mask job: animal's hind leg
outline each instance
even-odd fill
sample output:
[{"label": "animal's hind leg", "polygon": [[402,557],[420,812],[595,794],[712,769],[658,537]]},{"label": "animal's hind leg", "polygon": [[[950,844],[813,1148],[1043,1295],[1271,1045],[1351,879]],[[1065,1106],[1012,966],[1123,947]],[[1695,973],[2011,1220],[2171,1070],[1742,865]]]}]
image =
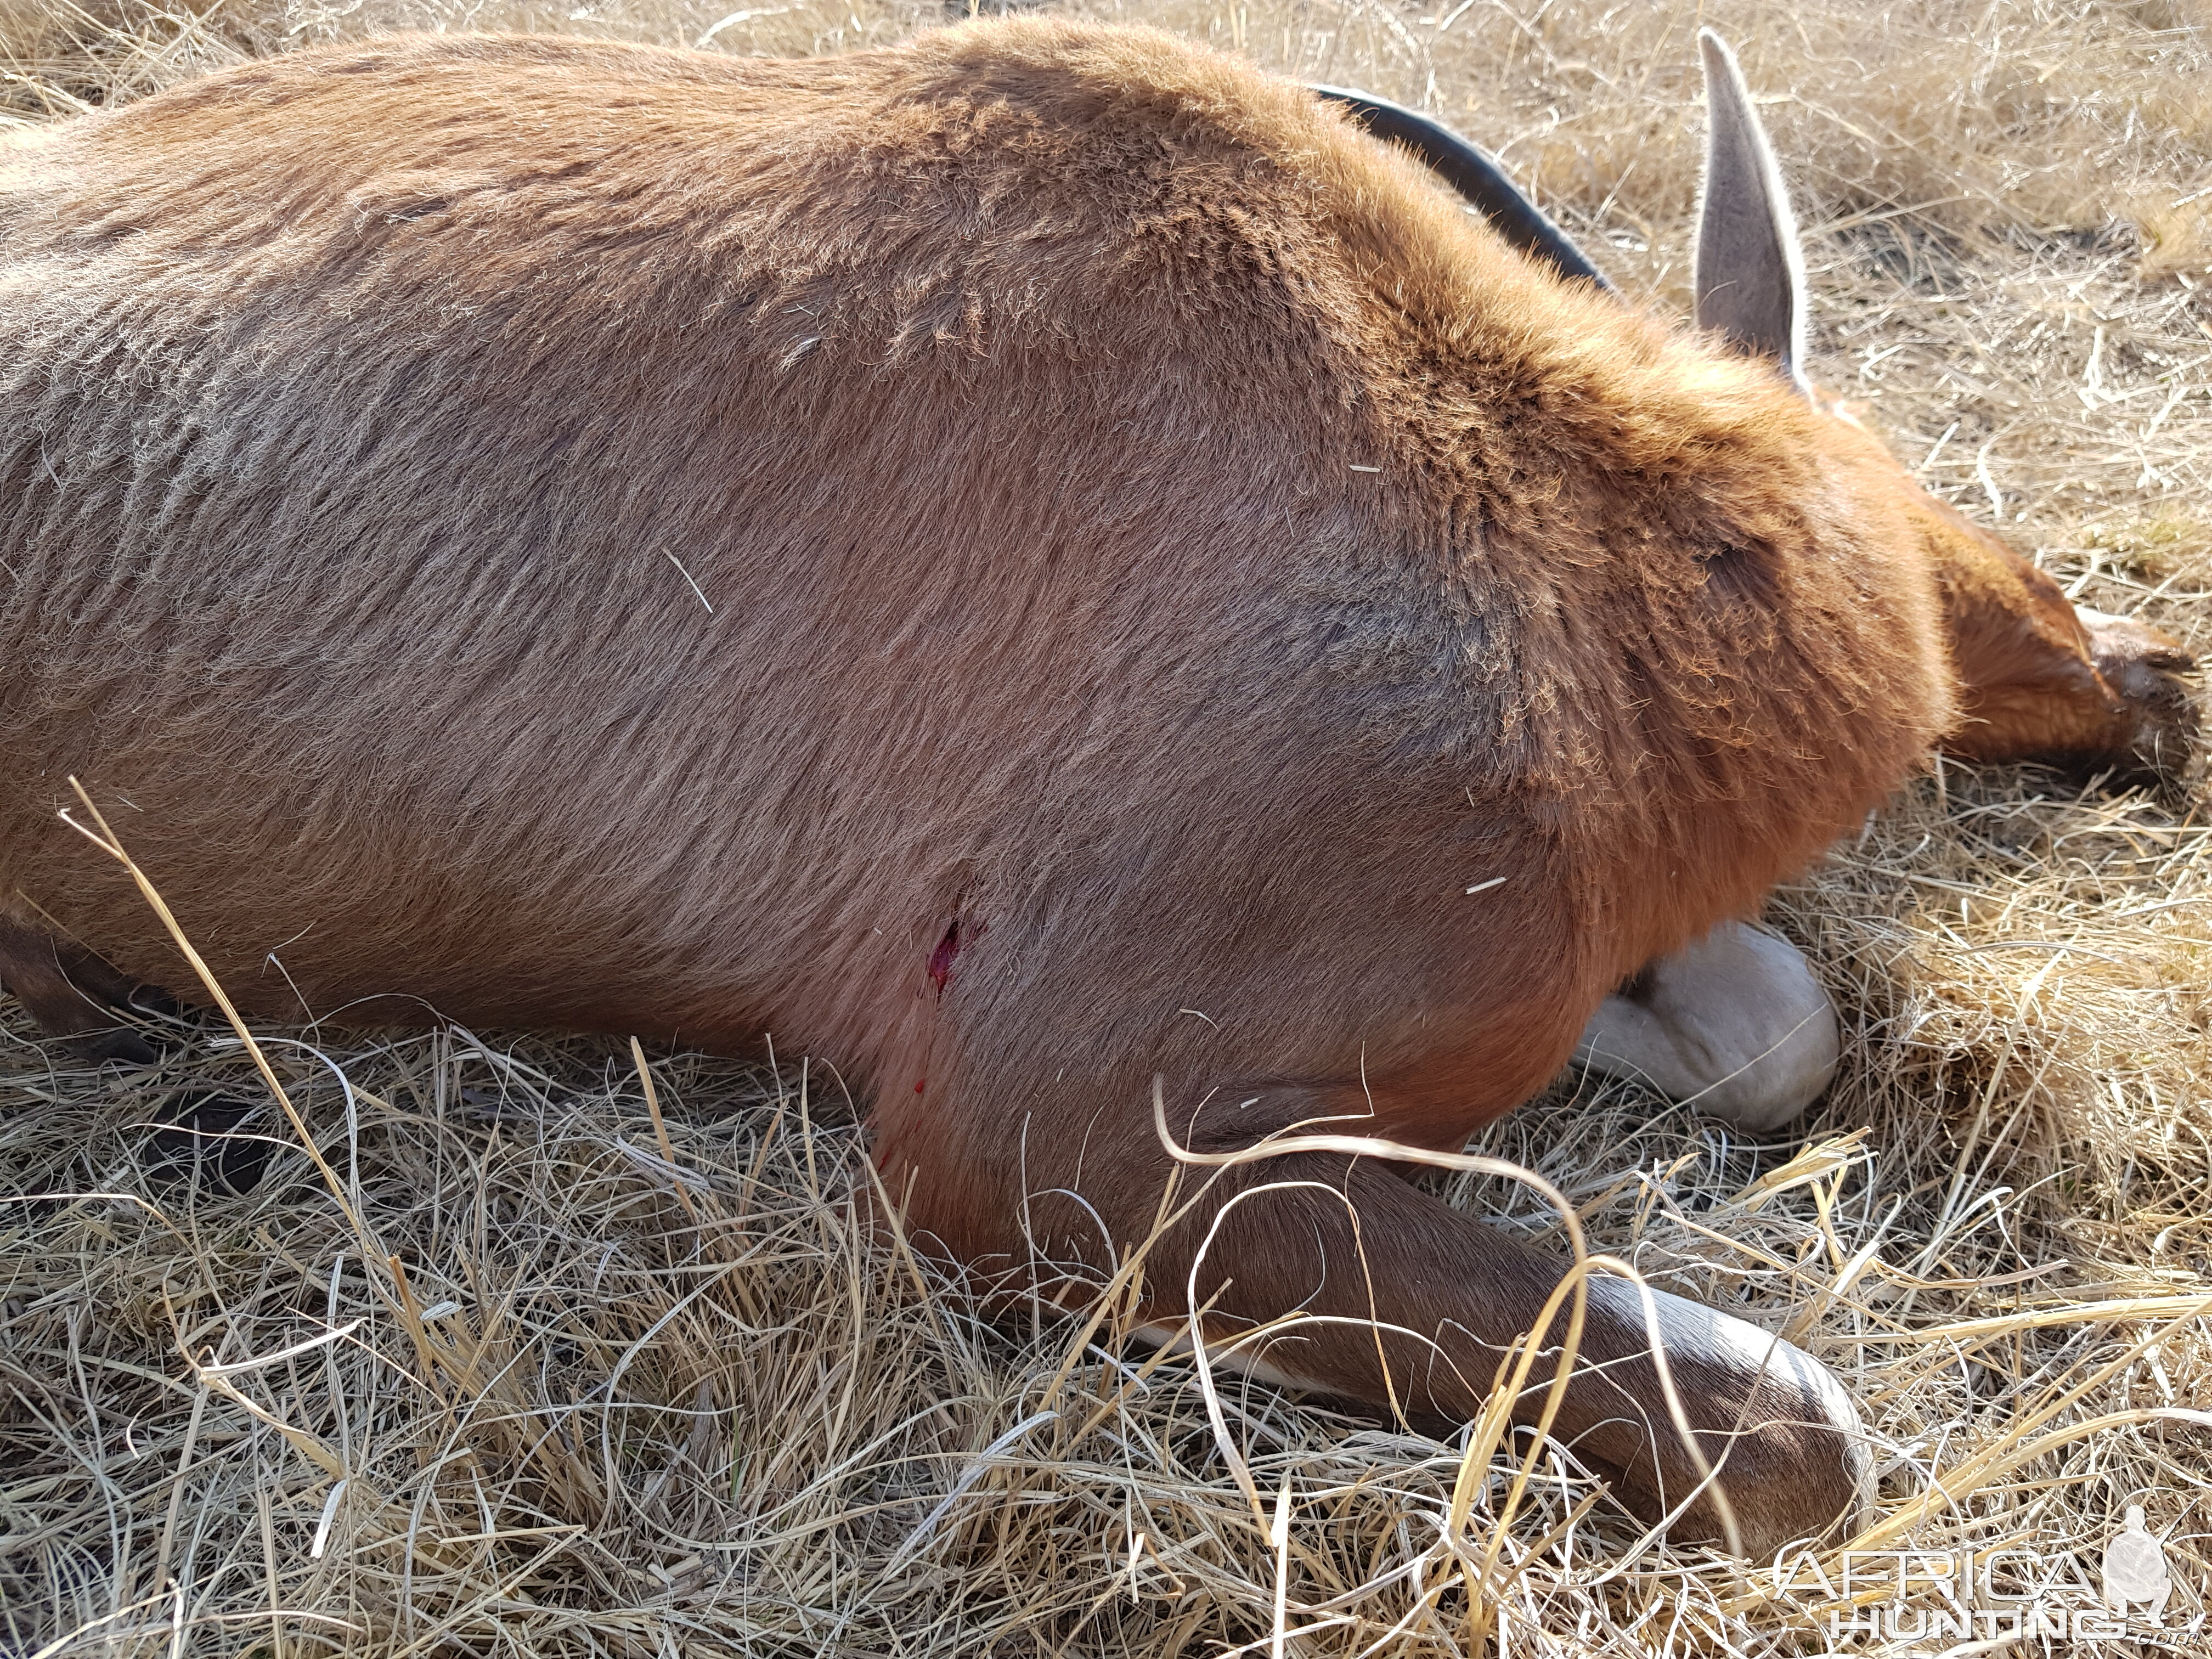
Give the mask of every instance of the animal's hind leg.
[{"label": "animal's hind leg", "polygon": [[128,1006],[135,988],[132,982],[93,953],[58,940],[45,931],[0,915],[0,988],[20,1000],[48,1034],[72,1040],[95,1059],[118,1059],[143,1065],[158,1058],[150,1043],[117,1018],[118,1011]]},{"label": "animal's hind leg", "polygon": [[2111,769],[2125,781],[2186,781],[2197,762],[2201,719],[2185,677],[2196,672],[2194,658],[2175,641],[2138,623],[2074,607],[2051,577],[1941,503],[1930,501],[1930,556],[1945,609],[1946,629],[1959,686],[1959,724],[1942,741],[1945,751],[1978,761],[2043,760],[2084,769]]}]

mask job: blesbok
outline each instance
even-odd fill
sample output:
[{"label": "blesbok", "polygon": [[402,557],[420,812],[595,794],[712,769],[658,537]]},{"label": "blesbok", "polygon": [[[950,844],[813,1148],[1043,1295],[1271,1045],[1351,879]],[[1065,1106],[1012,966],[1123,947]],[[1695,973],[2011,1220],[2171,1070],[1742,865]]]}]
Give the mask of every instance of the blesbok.
[{"label": "blesbok", "polygon": [[[1932,747],[2171,769],[2193,731],[2171,646],[2126,623],[2083,624],[2046,579],[1916,488],[1873,439],[1814,405],[1796,378],[1802,290],[1779,180],[1718,46],[1696,339],[1668,329],[1471,220],[1431,176],[1304,88],[1157,33],[1024,20],[966,27],[845,59],[778,63],[546,38],[395,38],[238,66],[0,154],[0,977],[51,1030],[128,1048],[112,1009],[137,986],[194,982],[130,881],[57,817],[81,775],[231,994],[258,1017],[422,1018],[646,1034],[723,1051],[802,1044],[866,1080],[873,1152],[915,1229],[965,1262],[1106,1262],[1147,1230],[1172,1164],[1154,1128],[1154,1079],[1177,1139],[1216,1153],[1312,1121],[1449,1150],[1589,1048],[1596,1058],[1725,1027],[1773,973],[1741,920],[1917,768]],[[1215,1202],[1154,1243],[1145,1315],[1171,1324],[1192,1287],[1213,1337],[1302,1308],[1265,1362],[1316,1388],[1448,1418],[1470,1413],[1562,1269],[1367,1160],[1309,1151],[1224,1171],[1211,1198],[1239,1200],[1190,1273]],[[1666,1348],[1705,1456],[1668,1428],[1635,1295],[1601,1279],[1558,1431],[1655,1516],[1717,1463],[1747,1548],[1761,1554],[1857,1512],[1869,1468],[1850,1400],[1824,1367],[1749,1324],[1662,1296]],[[1797,1017],[1753,1007],[1746,1059]]]}]

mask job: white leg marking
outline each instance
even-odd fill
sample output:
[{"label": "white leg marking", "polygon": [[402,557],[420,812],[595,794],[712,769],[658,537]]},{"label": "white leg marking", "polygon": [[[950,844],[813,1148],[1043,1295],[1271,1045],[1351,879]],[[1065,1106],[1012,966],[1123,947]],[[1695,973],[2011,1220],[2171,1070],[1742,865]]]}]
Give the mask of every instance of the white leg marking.
[{"label": "white leg marking", "polygon": [[[1832,1433],[1844,1491],[1825,1494],[1844,1514],[1846,1531],[1856,1531],[1868,1516],[1877,1493],[1872,1455],[1855,1403],[1839,1378],[1822,1363],[1774,1334],[1674,1293],[1653,1290],[1661,1340],[1692,1419],[1704,1428],[1718,1426],[1698,1395],[1700,1379],[1766,1377],[1770,1390],[1743,1426],[1753,1432],[1777,1421]],[[1769,1537],[1753,1552],[1763,1559],[1798,1530],[1816,1531],[1839,1516],[1804,1511],[1804,1494],[1781,1488],[1762,1491],[1762,1482],[1740,1467],[1729,1492],[1747,1531],[1771,1534],[1779,1524],[1784,1535]],[[1638,1289],[1627,1280],[1595,1274],[1590,1280],[1590,1313],[1638,1333],[1646,1329]],[[1728,1482],[1730,1472],[1724,1459],[1718,1473]]]},{"label": "white leg marking", "polygon": [[[1231,1350],[1209,1340],[1206,1359],[1216,1369],[1248,1376],[1269,1386],[1312,1391],[1322,1386],[1288,1372],[1256,1354],[1250,1345]],[[1187,1320],[1172,1324],[1148,1323],[1133,1329],[1131,1336],[1177,1356],[1190,1352],[1190,1328]]]}]

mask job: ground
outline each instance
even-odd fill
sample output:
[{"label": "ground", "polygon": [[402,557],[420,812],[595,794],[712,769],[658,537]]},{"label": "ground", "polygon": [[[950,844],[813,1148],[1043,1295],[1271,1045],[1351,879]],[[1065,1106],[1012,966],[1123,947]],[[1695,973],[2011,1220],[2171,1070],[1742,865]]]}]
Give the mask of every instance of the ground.
[{"label": "ground", "polygon": [[[1553,1456],[1504,1522],[1511,1459],[1353,1417],[1119,1346],[1107,1319],[995,1328],[909,1255],[856,1228],[845,1195],[869,1179],[832,1054],[744,1066],[627,1048],[459,1030],[381,1041],[340,1031],[257,1033],[319,1149],[319,1168],[272,1109],[256,1126],[285,1146],[250,1196],[165,1181],[147,1121],[182,1089],[267,1098],[248,1055],[219,1021],[185,1034],[158,1072],[89,1068],[1,1009],[0,1651],[894,1654],[1455,1653],[1486,1620],[1511,1654],[1937,1651],[1998,1626],[1912,1638],[1943,1599],[1921,1585],[1902,1623],[1827,1636],[1839,1563],[1784,1577],[1649,1543]],[[2203,1653],[2212,1428],[2188,1409],[2212,1396],[2212,894],[2203,807],[2025,769],[1951,767],[1921,778],[1771,906],[1835,992],[1847,1029],[1844,1074],[1811,1117],[1756,1145],[1628,1087],[1562,1082],[1480,1143],[1558,1184],[1591,1239],[1666,1285],[1790,1334],[1845,1376],[1877,1437],[1883,1506],[1869,1547],[1971,1550],[2000,1591],[2041,1571],[2081,1602],[2129,1504],[2140,1504],[2172,1571],[2163,1650]],[[2153,619],[2203,652],[2212,640],[2212,13],[2198,3],[1865,3],[1163,0],[1072,9],[1171,27],[1297,74],[1420,102],[1498,151],[1640,302],[1678,317],[1686,298],[1701,21],[1735,39],[1799,198],[1815,296],[1814,377],[1856,399],[1927,486],[2013,538],[2087,605]],[[849,51],[944,21],[913,4],[647,0],[546,9],[515,0],[363,0],[337,9],[245,0],[191,11],[0,0],[0,112],[33,123],[134,95],[236,57],[393,27],[550,28],[770,53]],[[1462,1176],[1449,1190],[1502,1225],[1556,1238],[1556,1222],[1526,1187]]]}]

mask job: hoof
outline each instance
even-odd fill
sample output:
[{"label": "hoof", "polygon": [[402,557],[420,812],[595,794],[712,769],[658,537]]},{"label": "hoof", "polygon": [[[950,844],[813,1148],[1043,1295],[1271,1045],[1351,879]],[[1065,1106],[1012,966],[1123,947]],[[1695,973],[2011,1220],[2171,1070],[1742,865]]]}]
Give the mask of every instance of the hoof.
[{"label": "hoof", "polygon": [[156,1129],[147,1143],[146,1167],[150,1179],[166,1188],[204,1180],[213,1190],[235,1196],[250,1193],[261,1182],[273,1147],[264,1135],[238,1133],[258,1109],[219,1094],[173,1097],[163,1113],[164,1127]]},{"label": "hoof", "polygon": [[159,1060],[159,1051],[142,1035],[128,1027],[118,1027],[86,1034],[75,1039],[82,1053],[96,1062],[112,1060],[140,1066],[152,1066]]},{"label": "hoof", "polygon": [[1778,937],[1751,924],[1724,921],[1704,939],[1654,963],[1602,1004],[1586,1027],[1574,1057],[1589,1071],[1642,1080],[1671,1098],[1752,1133],[1765,1132],[1800,1115],[1829,1085],[1840,1055],[1840,1042],[1834,1007],[1799,951]]}]

